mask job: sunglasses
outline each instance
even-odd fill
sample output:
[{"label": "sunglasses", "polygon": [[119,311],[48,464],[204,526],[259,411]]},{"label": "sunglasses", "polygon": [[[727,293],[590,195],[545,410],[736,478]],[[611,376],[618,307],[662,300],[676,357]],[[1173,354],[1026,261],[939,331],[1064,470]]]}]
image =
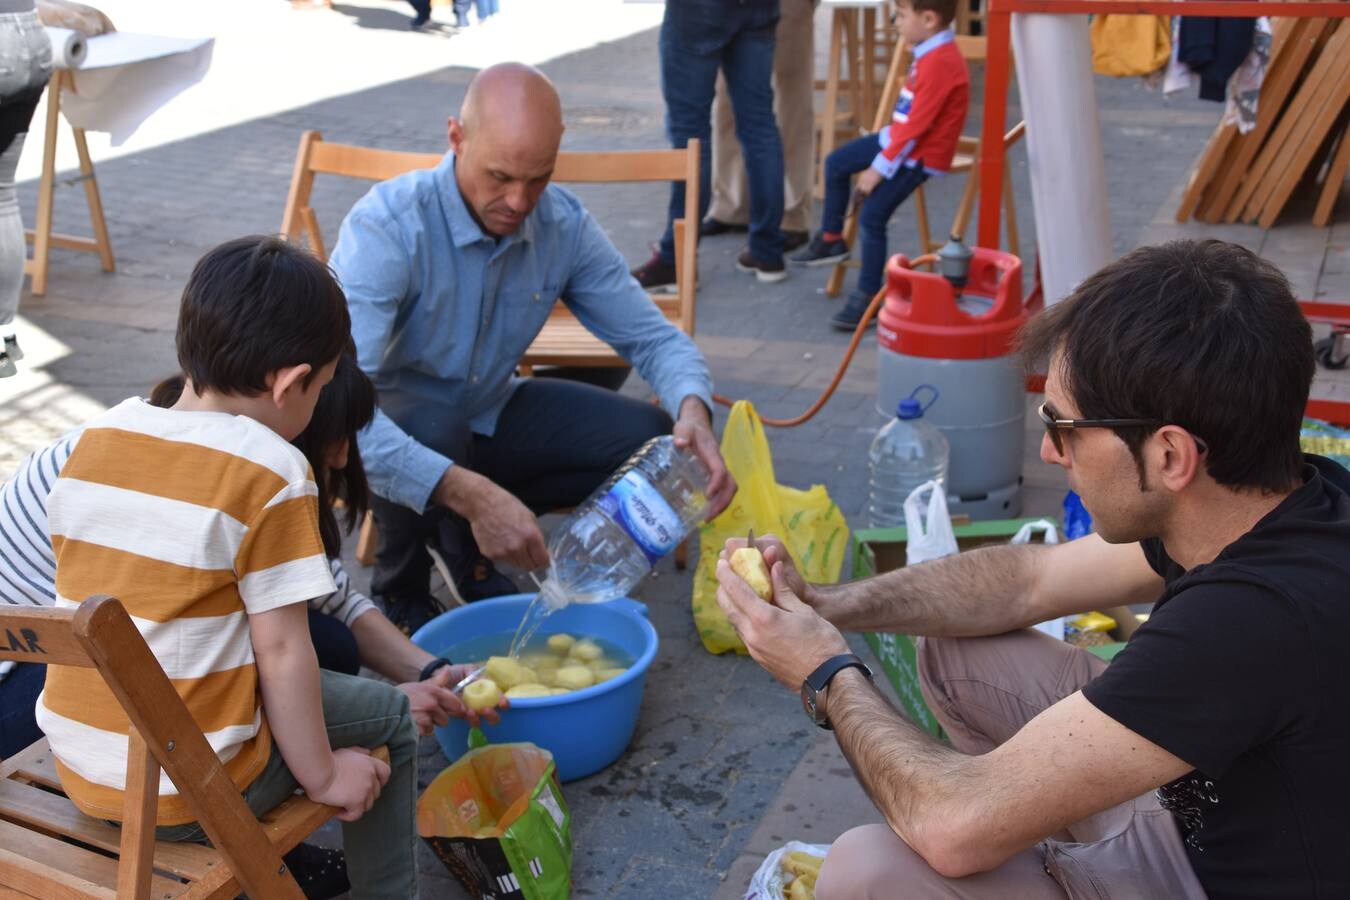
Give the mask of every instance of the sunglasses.
[{"label": "sunglasses", "polygon": [[[1038,407],[1038,415],[1058,454],[1065,455],[1062,432],[1068,429],[1097,428],[1151,427],[1156,429],[1167,423],[1153,419],[1123,418],[1088,419],[1061,419],[1047,401]],[[1207,452],[1207,445],[1203,440],[1192,435],[1201,453]]]}]

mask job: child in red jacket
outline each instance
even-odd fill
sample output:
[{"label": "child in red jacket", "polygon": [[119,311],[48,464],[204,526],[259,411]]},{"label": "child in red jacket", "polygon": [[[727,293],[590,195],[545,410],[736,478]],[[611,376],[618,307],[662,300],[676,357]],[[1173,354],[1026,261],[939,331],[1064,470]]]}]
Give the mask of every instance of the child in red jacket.
[{"label": "child in red jacket", "polygon": [[854,330],[872,297],[881,288],[887,254],[887,223],[895,210],[909,194],[931,175],[948,172],[968,109],[970,88],[968,71],[949,26],[955,15],[957,0],[897,0],[899,33],[913,48],[914,61],[894,109],[891,124],[878,133],[865,135],[834,150],[825,161],[826,190],[821,229],[805,249],[789,258],[795,264],[813,266],[836,263],[848,257],[849,249],[842,239],[843,222],[850,195],[849,178],[860,172],[853,190],[860,204],[862,259],[858,283],[844,307],[830,321],[839,330]]}]

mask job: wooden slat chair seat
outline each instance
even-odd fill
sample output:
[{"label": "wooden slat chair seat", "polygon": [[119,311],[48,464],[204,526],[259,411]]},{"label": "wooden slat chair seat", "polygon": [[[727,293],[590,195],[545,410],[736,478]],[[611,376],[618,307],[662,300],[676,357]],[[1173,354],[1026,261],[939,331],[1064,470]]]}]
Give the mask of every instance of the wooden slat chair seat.
[{"label": "wooden slat chair seat", "polygon": [[[651,295],[666,317],[689,336],[694,334],[698,231],[687,224],[698,211],[699,181],[699,142],[691,139],[685,149],[559,153],[551,181],[566,184],[684,182],[686,218],[675,221],[676,293]],[[301,136],[281,228],[282,233],[294,241],[306,240],[319,258],[327,259],[327,250],[311,200],[314,178],[318,173],[380,182],[414,170],[436,167],[443,157],[438,154],[386,150],[324,141],[319,131],[309,130]],[[556,305],[543,329],[527,350],[518,367],[521,374],[530,375],[538,366],[621,367],[629,363],[591,332],[564,306]],[[356,556],[365,566],[373,563],[376,538],[371,515],[363,521]],[[682,566],[687,550],[681,543],[676,561]]]},{"label": "wooden slat chair seat", "polygon": [[[231,898],[243,891],[256,898],[300,898],[304,895],[280,857],[339,811],[296,795],[256,820],[120,602],[108,597],[94,597],[74,609],[0,607],[1,660],[96,668],[132,722],[122,828],[85,815],[62,792],[53,757],[45,739],[0,763],[0,898]],[[168,774],[201,823],[213,846],[154,840],[160,768]]]}]

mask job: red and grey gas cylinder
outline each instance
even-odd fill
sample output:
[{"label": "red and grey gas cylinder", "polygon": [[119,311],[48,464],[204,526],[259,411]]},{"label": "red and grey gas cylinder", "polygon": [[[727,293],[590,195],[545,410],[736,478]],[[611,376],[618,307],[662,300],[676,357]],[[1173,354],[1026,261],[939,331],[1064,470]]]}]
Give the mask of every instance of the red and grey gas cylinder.
[{"label": "red and grey gas cylinder", "polygon": [[1020,514],[1026,403],[1023,369],[1013,350],[1013,338],[1029,314],[1022,301],[1021,261],[1011,254],[977,247],[971,251],[968,274],[960,287],[942,275],[915,270],[904,255],[896,254],[887,263],[887,294],[878,318],[879,362],[878,410],[887,416],[918,384],[934,384],[941,398],[924,416],[947,437],[951,452],[947,483],[950,510],[979,519],[1015,517]]}]

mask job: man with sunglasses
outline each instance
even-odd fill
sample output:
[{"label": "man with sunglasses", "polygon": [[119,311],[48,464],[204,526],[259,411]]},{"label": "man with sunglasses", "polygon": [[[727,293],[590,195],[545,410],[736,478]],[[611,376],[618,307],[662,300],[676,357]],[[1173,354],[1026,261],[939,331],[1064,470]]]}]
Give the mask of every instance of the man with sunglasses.
[{"label": "man with sunglasses", "polygon": [[[1280,272],[1241,247],[1216,241],[1182,241],[1134,251],[1081,283],[1074,295],[1035,318],[1023,334],[1023,351],[1032,362],[1049,360],[1041,458],[1060,466],[1094,518],[1096,533],[1064,545],[984,548],[838,587],[806,584],[777,540],[758,542],[773,568],[774,604],[760,602],[722,560],[719,600],[755,658],[780,681],[797,688],[816,724],[829,727],[887,823],[850,829],[831,846],[816,889],[822,900],[862,897],[1350,897],[1345,811],[1350,807],[1350,669],[1343,660],[1350,629],[1350,474],[1332,462],[1299,452],[1299,431],[1314,369],[1310,330]],[[935,741],[885,703],[839,629],[919,634],[920,688],[951,742]],[[1110,665],[1026,627],[1052,617],[1152,600],[1154,612]]]}]

